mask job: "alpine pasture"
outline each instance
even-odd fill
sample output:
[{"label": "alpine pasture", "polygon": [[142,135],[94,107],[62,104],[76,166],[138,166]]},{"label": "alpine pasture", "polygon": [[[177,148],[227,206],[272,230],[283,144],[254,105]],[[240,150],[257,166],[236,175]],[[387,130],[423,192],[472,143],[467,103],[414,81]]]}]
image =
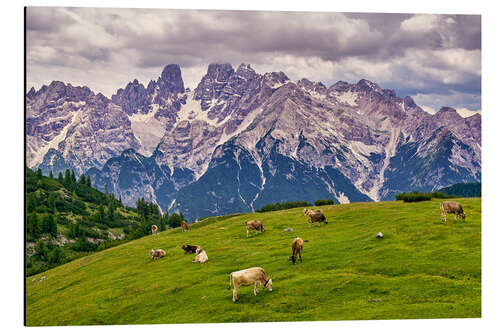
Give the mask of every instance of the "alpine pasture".
[{"label": "alpine pasture", "polygon": [[[481,317],[481,199],[458,199],[467,214],[466,220],[454,222],[452,215],[448,216],[448,225],[442,224],[440,214],[440,200],[406,203],[399,201],[321,206],[329,224],[310,227],[302,208],[210,218],[191,225],[188,233],[177,228],[129,242],[76,260],[26,279],[26,322],[28,326],[235,322],[296,321]],[[253,296],[253,287],[241,287],[238,292],[239,301],[232,303],[232,290],[227,290],[230,272],[260,265],[273,281],[273,292],[261,289],[257,296]],[[182,244],[201,245],[210,258],[206,264],[193,264],[194,255],[183,253]],[[288,258],[291,254],[291,243],[296,236],[306,241],[302,254],[303,262],[292,265]],[[246,237],[245,222],[254,219],[262,221],[266,231]],[[157,261],[149,258],[149,250],[163,248],[167,255]],[[286,227],[292,227],[295,232],[283,232]],[[375,237],[378,232],[384,233],[383,239]]]}]

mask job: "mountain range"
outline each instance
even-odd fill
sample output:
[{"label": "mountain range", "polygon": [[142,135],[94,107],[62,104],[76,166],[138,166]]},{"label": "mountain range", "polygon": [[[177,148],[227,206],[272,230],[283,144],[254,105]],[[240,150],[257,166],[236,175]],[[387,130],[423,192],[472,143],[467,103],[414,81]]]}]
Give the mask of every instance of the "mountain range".
[{"label": "mountain range", "polygon": [[373,82],[363,79],[354,84],[340,81],[328,87],[321,83],[303,79],[293,82],[283,72],[257,73],[250,65],[242,64],[235,69],[229,64],[210,64],[206,73],[194,90],[184,87],[180,65],[166,65],[159,77],[145,85],[134,79],[109,98],[86,87],[77,87],[57,81],[29,91],[26,96],[26,161],[30,168],[40,167],[45,175],[51,170],[56,174],[68,168],[90,176],[100,190],[106,186],[127,205],[133,205],[139,197],[158,203],[162,208],[182,212],[190,221],[202,217],[257,209],[270,202],[335,198],[337,202],[393,200],[396,193],[413,190],[430,191],[461,182],[481,182],[481,114],[463,118],[453,108],[443,107],[435,114],[426,113],[411,97],[399,97],[394,90],[383,89]]}]

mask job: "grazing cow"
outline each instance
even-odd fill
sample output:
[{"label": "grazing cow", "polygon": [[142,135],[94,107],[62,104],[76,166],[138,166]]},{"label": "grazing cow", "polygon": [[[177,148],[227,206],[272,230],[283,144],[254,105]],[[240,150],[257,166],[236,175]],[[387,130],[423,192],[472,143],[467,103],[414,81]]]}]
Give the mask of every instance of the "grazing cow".
[{"label": "grazing cow", "polygon": [[230,281],[228,289],[229,291],[231,288],[231,283],[234,287],[233,292],[233,303],[238,299],[237,295],[237,291],[240,286],[245,286],[254,285],[254,295],[256,296],[258,292],[257,287],[263,284],[263,288],[266,288],[270,291],[272,291],[272,280],[266,276],[264,270],[260,267],[254,267],[230,273]]},{"label": "grazing cow", "polygon": [[156,235],[158,232],[158,227],[156,225],[152,225],[151,229],[152,233],[152,235]]},{"label": "grazing cow", "polygon": [[328,224],[328,223],[324,215],[321,210],[317,210],[313,211],[308,209],[304,209],[304,215],[308,216],[310,225],[311,228],[315,221],[316,222],[320,223],[319,224],[320,227],[322,221],[325,225]]},{"label": "grazing cow", "polygon": [[303,249],[304,243],[304,241],[300,238],[298,237],[294,239],[292,243],[292,256],[288,258],[290,259],[294,265],[296,263],[297,255],[298,255],[300,262],[302,262],[301,253]]},{"label": "grazing cow", "polygon": [[204,263],[208,261],[208,257],[204,249],[199,248],[196,250],[196,254],[197,254],[195,258],[192,262],[195,263]]},{"label": "grazing cow", "polygon": [[150,252],[150,257],[154,260],[160,259],[166,255],[166,253],[165,251],[161,249],[157,249],[157,250],[152,249]]},{"label": "grazing cow", "polygon": [[181,223],[181,226],[184,233],[186,230],[186,233],[189,229],[187,222],[184,219]]},{"label": "grazing cow", "polygon": [[201,246],[195,245],[189,245],[185,244],[181,247],[185,252],[185,254],[191,254],[195,253],[197,249],[202,249]]},{"label": "grazing cow", "polygon": [[245,221],[247,238],[249,237],[249,233],[251,230],[255,230],[255,233],[256,235],[258,230],[262,232],[266,231],[261,222],[262,221],[256,220],[252,220],[250,221],[246,222]]},{"label": "grazing cow", "polygon": [[461,217],[462,220],[465,220],[466,216],[466,215],[460,203],[455,202],[451,201],[443,201],[445,202],[441,202],[440,206],[441,214],[441,218],[444,223],[447,224],[447,219],[445,214],[450,213],[454,214],[454,218],[456,222],[457,218],[457,215]]}]

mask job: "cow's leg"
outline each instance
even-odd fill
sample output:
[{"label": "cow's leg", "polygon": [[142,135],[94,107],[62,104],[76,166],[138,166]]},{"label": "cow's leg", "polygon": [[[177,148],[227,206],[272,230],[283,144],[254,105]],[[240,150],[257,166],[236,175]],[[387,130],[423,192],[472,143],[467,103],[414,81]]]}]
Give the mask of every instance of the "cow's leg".
[{"label": "cow's leg", "polygon": [[255,282],[254,285],[254,296],[256,296],[258,292],[258,287],[257,289],[258,283],[259,282]]},{"label": "cow's leg", "polygon": [[238,299],[237,294],[237,287],[235,286],[233,290],[233,302],[234,302]]},{"label": "cow's leg", "polygon": [[457,219],[457,213],[454,213],[454,220],[456,223]]},{"label": "cow's leg", "polygon": [[299,256],[300,262],[302,262],[301,251],[299,251]]},{"label": "cow's leg", "polygon": [[249,231],[247,227],[246,233],[247,239],[249,236]]}]

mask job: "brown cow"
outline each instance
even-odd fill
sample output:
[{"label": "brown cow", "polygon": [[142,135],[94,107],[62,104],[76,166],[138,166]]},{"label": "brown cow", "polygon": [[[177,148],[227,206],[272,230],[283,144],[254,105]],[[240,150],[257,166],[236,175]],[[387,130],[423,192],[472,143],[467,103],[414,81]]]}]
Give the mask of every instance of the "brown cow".
[{"label": "brown cow", "polygon": [[460,203],[455,202],[451,201],[443,201],[445,202],[441,202],[440,206],[441,214],[441,218],[444,223],[447,224],[447,219],[445,214],[450,213],[454,214],[454,218],[455,222],[457,219],[457,215],[461,217],[462,220],[465,220],[466,216],[466,215]]},{"label": "brown cow", "polygon": [[181,247],[185,252],[185,254],[191,254],[195,253],[197,249],[202,249],[201,246],[195,245],[189,245],[185,244]]},{"label": "brown cow", "polygon": [[251,220],[246,222],[245,221],[247,238],[249,237],[249,233],[251,230],[255,230],[255,234],[257,235],[257,232],[258,230],[264,233],[265,229],[262,224],[261,221],[257,220]]},{"label": "brown cow", "polygon": [[272,279],[268,279],[268,278],[264,271],[261,267],[255,267],[230,273],[230,281],[228,289],[230,291],[232,283],[234,287],[233,292],[233,303],[238,299],[237,295],[237,291],[240,286],[245,286],[254,285],[254,295],[256,296],[258,292],[257,287],[263,284],[263,287],[269,289],[267,290],[272,291]]},{"label": "brown cow", "polygon": [[290,259],[294,265],[296,263],[297,255],[299,256],[300,263],[301,261],[302,263],[301,253],[303,249],[304,243],[304,241],[300,238],[298,237],[294,239],[292,243],[292,256],[288,258]]},{"label": "brown cow", "polygon": [[320,223],[319,224],[320,227],[322,221],[325,225],[328,224],[328,223],[325,216],[324,215],[321,210],[317,210],[313,211],[308,209],[304,209],[304,215],[308,216],[309,220],[310,227],[312,227],[315,221],[316,222]]},{"label": "brown cow", "polygon": [[158,232],[158,227],[156,225],[152,225],[151,229],[152,233],[152,235],[156,235]]},{"label": "brown cow", "polygon": [[181,226],[184,233],[186,230],[186,233],[189,229],[187,222],[184,219],[181,223]]},{"label": "brown cow", "polygon": [[154,260],[160,259],[166,255],[166,253],[165,251],[161,249],[157,249],[157,250],[152,249],[150,252],[150,257]]}]

